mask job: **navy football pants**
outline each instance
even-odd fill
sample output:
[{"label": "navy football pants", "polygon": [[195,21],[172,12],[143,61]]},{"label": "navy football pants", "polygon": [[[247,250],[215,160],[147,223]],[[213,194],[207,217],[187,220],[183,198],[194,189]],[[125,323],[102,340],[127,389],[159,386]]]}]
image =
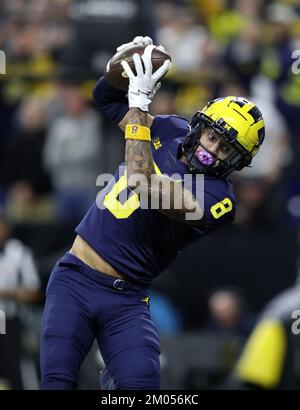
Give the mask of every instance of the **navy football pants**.
[{"label": "navy football pants", "polygon": [[108,372],[112,379],[117,389],[160,389],[160,368],[159,361],[160,347],[156,330],[152,321],[145,298],[149,295],[149,289],[133,285],[126,281],[115,282],[116,280],[89,267],[68,252],[56,265],[50,277],[46,295],[46,303],[43,315],[41,335],[41,389],[72,389],[76,387],[79,368],[96,338]]}]

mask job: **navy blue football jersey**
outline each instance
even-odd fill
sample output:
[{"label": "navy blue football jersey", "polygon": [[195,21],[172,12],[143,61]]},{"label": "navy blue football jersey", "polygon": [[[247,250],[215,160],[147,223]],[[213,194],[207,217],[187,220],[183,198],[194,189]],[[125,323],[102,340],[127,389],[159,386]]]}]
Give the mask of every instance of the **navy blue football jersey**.
[{"label": "navy blue football jersey", "polygon": [[[119,168],[114,177],[99,194],[97,199],[76,229],[77,234],[81,236],[90,246],[118,271],[133,281],[145,285],[149,285],[157,275],[161,273],[183,248],[203,236],[217,226],[234,219],[235,203],[235,198],[230,180],[208,176],[204,176],[204,215],[199,227],[194,227],[188,224],[174,220],[153,209],[141,209],[138,195],[128,190],[124,163]],[[171,176],[177,174],[183,178],[185,174],[190,174],[188,168],[179,158],[182,143],[188,131],[188,121],[181,117],[172,115],[170,116],[156,116],[151,127],[151,143],[153,158],[157,172]],[[195,196],[195,188],[196,174],[193,174],[190,189]],[[127,192],[126,201],[122,203],[120,198],[125,189]],[[119,207],[112,206],[118,201]]]}]

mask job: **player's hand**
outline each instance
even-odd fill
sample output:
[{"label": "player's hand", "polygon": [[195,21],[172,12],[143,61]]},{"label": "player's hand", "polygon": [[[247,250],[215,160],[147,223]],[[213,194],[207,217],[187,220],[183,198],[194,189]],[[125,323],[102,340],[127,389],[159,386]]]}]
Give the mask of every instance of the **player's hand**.
[{"label": "player's hand", "polygon": [[146,36],[136,36],[131,42],[123,44],[116,49],[117,52],[119,52],[131,46],[138,45],[144,46],[151,45],[153,44],[153,40],[150,37]]},{"label": "player's hand", "polygon": [[153,49],[157,46],[151,45],[147,45],[142,56],[136,53],[133,55],[133,59],[137,75],[134,75],[129,65],[126,61],[122,61],[121,64],[129,79],[128,99],[130,108],[135,107],[139,108],[143,111],[148,111],[148,107],[161,84],[158,82],[168,71],[171,65],[171,61],[167,60],[153,73],[152,63],[151,58]]}]

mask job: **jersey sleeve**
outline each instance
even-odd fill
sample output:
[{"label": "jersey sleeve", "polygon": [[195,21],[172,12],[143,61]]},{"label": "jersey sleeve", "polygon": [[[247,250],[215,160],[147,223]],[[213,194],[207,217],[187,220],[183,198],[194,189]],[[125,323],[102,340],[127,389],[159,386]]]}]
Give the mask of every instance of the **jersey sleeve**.
[{"label": "jersey sleeve", "polygon": [[153,122],[151,128],[151,135],[152,139],[158,138],[162,143],[175,138],[185,137],[187,133],[188,129],[188,124],[189,124],[188,120],[182,117],[175,115],[159,115],[154,117]]},{"label": "jersey sleeve", "polygon": [[236,202],[231,183],[228,179],[207,178],[202,175],[196,174],[192,176],[190,187],[185,185],[185,187],[191,191],[204,211],[203,219],[203,223],[201,227],[201,233],[205,232],[225,223],[232,222],[235,216],[235,208]]},{"label": "jersey sleeve", "polygon": [[208,190],[204,190],[204,220],[205,226],[207,230],[222,224],[234,221],[235,213],[235,201],[233,197],[227,192],[220,192],[218,196]]}]

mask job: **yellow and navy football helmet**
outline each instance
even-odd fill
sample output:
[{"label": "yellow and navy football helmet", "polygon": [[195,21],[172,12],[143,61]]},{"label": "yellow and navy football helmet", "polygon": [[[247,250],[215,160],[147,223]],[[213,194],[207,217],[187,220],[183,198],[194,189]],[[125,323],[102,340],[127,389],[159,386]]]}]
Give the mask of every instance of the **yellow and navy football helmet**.
[{"label": "yellow and navy football helmet", "polygon": [[[186,158],[188,167],[191,172],[202,173],[208,175],[214,175],[220,177],[225,177],[230,174],[233,170],[240,170],[249,165],[262,144],[265,136],[265,124],[261,113],[255,104],[243,97],[228,96],[228,97],[216,99],[207,103],[203,109],[194,115],[189,125],[189,131],[185,140],[182,146],[182,150]],[[210,127],[232,147],[227,157],[222,159],[219,158],[201,143],[201,136],[202,130],[206,127]],[[203,148],[199,156],[199,145]]]}]

